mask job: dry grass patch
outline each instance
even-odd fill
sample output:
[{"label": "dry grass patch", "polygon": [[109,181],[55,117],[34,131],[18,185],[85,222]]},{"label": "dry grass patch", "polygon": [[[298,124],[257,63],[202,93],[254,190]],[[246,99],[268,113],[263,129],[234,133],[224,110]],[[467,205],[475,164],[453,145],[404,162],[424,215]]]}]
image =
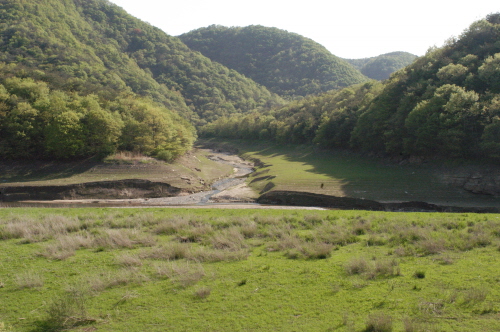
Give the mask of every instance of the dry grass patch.
[{"label": "dry grass patch", "polygon": [[194,298],[199,299],[206,299],[211,293],[211,288],[207,287],[202,287],[196,290],[195,290],[193,294]]},{"label": "dry grass patch", "polygon": [[249,251],[245,249],[236,251],[225,250],[221,250],[204,247],[200,247],[193,250],[189,258],[191,260],[198,262],[222,262],[237,261],[247,259],[249,255]]},{"label": "dry grass patch", "polygon": [[64,235],[68,233],[78,231],[81,226],[80,221],[76,218],[72,218],[60,215],[52,215],[50,216],[46,216],[43,220],[35,219],[22,219],[24,220],[14,219],[4,224],[1,231],[1,235],[2,239],[10,239],[12,238],[21,239],[26,243],[32,243],[45,241],[53,238],[59,235]]},{"label": "dry grass patch", "polygon": [[365,329],[362,331],[367,332],[389,332],[393,331],[393,320],[391,316],[385,313],[379,312],[381,313],[374,313],[369,315],[367,320]]},{"label": "dry grass patch", "polygon": [[16,283],[18,289],[26,289],[39,288],[43,287],[44,283],[43,278],[36,272],[32,271],[28,271],[21,274],[16,275],[15,280],[15,285]]},{"label": "dry grass patch", "polygon": [[145,258],[159,260],[166,260],[166,261],[182,259],[191,257],[191,247],[188,243],[170,242],[166,244],[158,247],[151,248],[150,250],[144,251],[140,254],[141,258]]},{"label": "dry grass patch", "polygon": [[145,234],[136,229],[106,229],[99,235],[94,239],[93,247],[112,248],[132,248],[139,245],[144,246],[152,246],[156,243],[156,239],[149,234]]},{"label": "dry grass patch", "polygon": [[135,266],[128,266],[124,268],[117,271],[104,273],[99,275],[90,276],[86,278],[87,280],[86,282],[91,290],[96,292],[100,292],[106,289],[133,284],[142,284],[149,281],[150,279],[148,276],[141,272],[140,268]]},{"label": "dry grass patch", "polygon": [[241,232],[241,229],[238,227],[230,227],[232,228],[221,230],[220,232],[216,233],[211,237],[210,241],[214,249],[219,249],[231,251],[239,251],[248,247],[245,241],[245,238]]},{"label": "dry grass patch", "polygon": [[45,246],[44,251],[40,252],[39,255],[50,259],[59,260],[64,260],[74,255],[76,250],[80,248],[91,248],[93,245],[93,238],[87,233],[82,234],[76,234],[63,236],[59,236],[53,243],[50,243]]},{"label": "dry grass patch", "polygon": [[172,262],[170,263],[166,263],[160,264],[156,266],[157,275],[161,277],[166,277],[182,287],[187,287],[195,284],[205,276],[205,272],[203,267],[200,263],[186,262]]},{"label": "dry grass patch", "polygon": [[123,254],[116,257],[116,259],[117,264],[118,264],[125,267],[139,267],[143,265],[143,263],[140,257],[136,255],[128,254]]},{"label": "dry grass patch", "polygon": [[352,231],[346,227],[341,225],[335,224],[328,222],[324,222],[323,224],[314,229],[315,238],[323,242],[335,245],[340,245],[344,246],[349,244],[358,242],[360,240],[358,236]]}]

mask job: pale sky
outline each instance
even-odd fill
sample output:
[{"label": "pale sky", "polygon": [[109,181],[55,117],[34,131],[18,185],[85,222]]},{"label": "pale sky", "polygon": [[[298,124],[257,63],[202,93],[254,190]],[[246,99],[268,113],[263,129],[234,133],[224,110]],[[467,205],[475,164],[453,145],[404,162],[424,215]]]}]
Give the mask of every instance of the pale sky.
[{"label": "pale sky", "polygon": [[405,51],[421,56],[432,46],[442,46],[449,37],[457,37],[475,21],[485,18],[487,14],[500,11],[499,3],[492,0],[477,0],[464,2],[445,0],[398,1],[394,0],[367,0],[320,1],[316,0],[302,1],[254,0],[250,1],[222,0],[180,0],[172,1],[150,0],[110,0],[132,15],[161,29],[169,35],[176,36],[203,27],[215,24],[231,27],[236,26],[260,25],[277,28],[300,34],[321,44],[336,56],[351,59],[370,57],[396,51]]}]

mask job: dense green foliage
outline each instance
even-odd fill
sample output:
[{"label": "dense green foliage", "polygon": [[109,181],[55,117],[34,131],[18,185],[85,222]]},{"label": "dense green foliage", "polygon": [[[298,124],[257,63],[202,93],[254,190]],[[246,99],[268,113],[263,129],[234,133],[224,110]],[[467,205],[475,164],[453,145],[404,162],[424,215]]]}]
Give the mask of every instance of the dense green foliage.
[{"label": "dense green foliage", "polygon": [[346,59],[346,61],[353,65],[356,68],[361,71],[362,74],[372,79],[381,80],[388,79],[392,73],[409,65],[418,57],[408,52],[390,52],[392,53],[383,54],[375,57],[359,59]]},{"label": "dense green foliage", "polygon": [[304,96],[344,87],[362,82],[367,78],[345,61],[333,55],[322,46],[315,42],[300,35],[275,28],[270,28],[261,26],[233,27],[229,28],[217,25],[213,25],[208,27],[195,30],[180,36],[181,40],[192,49],[200,52],[207,57],[239,72],[265,86],[270,90],[283,96]]},{"label": "dense green foliage", "polygon": [[23,69],[13,64],[9,65],[0,64],[1,77],[0,82],[0,154],[3,158],[24,159],[64,159],[94,156],[103,157],[119,149],[139,152],[169,161],[190,149],[195,138],[194,128],[184,119],[175,113],[158,104],[153,103],[150,99],[140,98],[132,93],[119,95],[112,99],[104,99],[95,94],[82,95],[75,92],[50,89],[48,82],[23,76]]},{"label": "dense green foliage", "polygon": [[[454,158],[500,157],[500,34],[500,14],[491,14],[485,19],[474,23],[456,40],[451,40],[443,47],[430,50],[427,54],[393,75],[383,83],[369,83],[305,99],[286,106],[280,110],[266,115],[249,115],[238,118],[222,119],[204,128],[203,135],[212,136],[255,138],[268,138],[283,142],[316,142],[326,146],[333,146],[394,155],[443,156]],[[255,130],[249,129],[256,123]]]},{"label": "dense green foliage", "polygon": [[214,137],[252,139],[263,139],[274,140],[280,143],[306,143],[317,142],[332,147],[345,147],[349,142],[350,134],[356,123],[359,114],[363,112],[376,94],[382,90],[382,84],[374,81],[361,84],[340,90],[336,90],[316,96],[311,96],[290,103],[284,107],[263,113],[252,113],[244,115],[237,115],[227,118],[221,118],[201,128],[200,134],[207,137]]},{"label": "dense green foliage", "polygon": [[158,29],[127,14],[123,9],[104,0],[33,0],[7,0],[0,3],[0,67],[2,100],[0,114],[0,154],[5,158],[71,158],[106,154],[117,148],[135,150],[169,160],[190,148],[195,137],[194,130],[188,122],[199,123],[236,112],[244,112],[281,103],[281,99],[249,79],[192,51],[177,38],[169,36]]}]

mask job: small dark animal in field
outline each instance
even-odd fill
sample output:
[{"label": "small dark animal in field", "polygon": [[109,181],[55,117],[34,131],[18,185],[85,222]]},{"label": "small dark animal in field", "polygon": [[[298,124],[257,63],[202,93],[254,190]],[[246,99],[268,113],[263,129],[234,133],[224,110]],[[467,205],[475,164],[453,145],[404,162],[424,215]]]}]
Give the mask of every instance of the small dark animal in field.
[{"label": "small dark animal in field", "polygon": [[320,183],[322,184],[320,186],[322,190],[324,187],[324,183]]}]

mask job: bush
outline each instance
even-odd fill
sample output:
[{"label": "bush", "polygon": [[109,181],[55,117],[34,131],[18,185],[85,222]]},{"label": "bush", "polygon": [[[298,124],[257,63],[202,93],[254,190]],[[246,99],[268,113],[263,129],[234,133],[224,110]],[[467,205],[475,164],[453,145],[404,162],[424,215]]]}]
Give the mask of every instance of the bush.
[{"label": "bush", "polygon": [[390,332],[393,330],[392,323],[392,318],[391,316],[384,313],[374,313],[369,316],[366,323],[366,328],[362,331],[369,332]]},{"label": "bush", "polygon": [[91,318],[87,315],[86,307],[88,299],[85,291],[77,288],[70,289],[62,295],[52,301],[47,310],[48,317],[44,323],[45,330],[50,331],[57,331],[66,330],[76,326],[84,325],[92,323],[96,321],[95,319]]},{"label": "bush", "polygon": [[174,160],[175,156],[171,151],[167,150],[160,150],[156,153],[155,157],[160,160],[167,161],[165,162],[170,162]]},{"label": "bush", "polygon": [[369,265],[365,258],[355,258],[353,259],[352,259],[346,264],[345,269],[347,274],[350,275],[360,275],[367,272],[369,269]]},{"label": "bush", "polygon": [[194,294],[193,294],[195,298],[200,299],[204,299],[208,297],[211,293],[211,289],[208,287],[202,287],[196,290],[195,290]]}]

